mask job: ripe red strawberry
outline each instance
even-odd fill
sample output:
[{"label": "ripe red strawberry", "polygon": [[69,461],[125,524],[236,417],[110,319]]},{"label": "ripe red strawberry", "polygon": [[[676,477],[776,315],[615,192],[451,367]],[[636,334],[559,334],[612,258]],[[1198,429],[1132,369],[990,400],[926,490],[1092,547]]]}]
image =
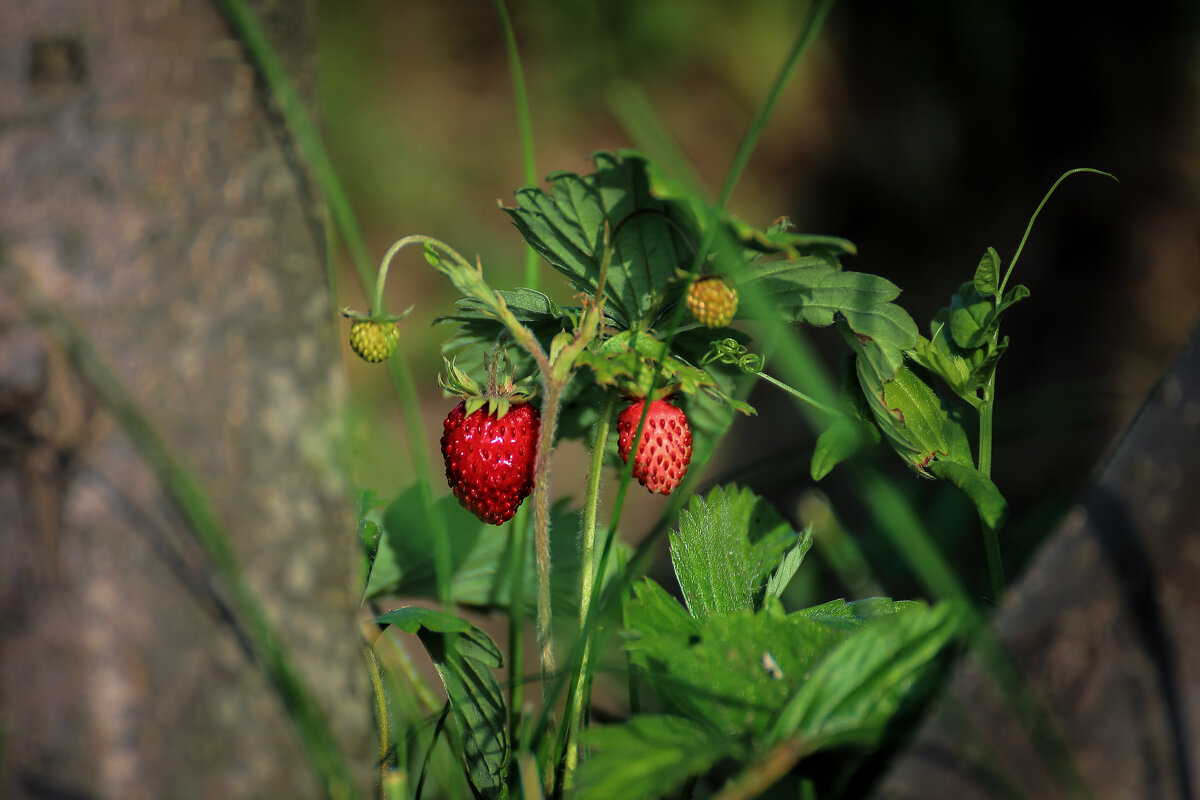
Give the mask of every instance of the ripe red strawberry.
[{"label": "ripe red strawberry", "polygon": [[449,486],[460,503],[486,523],[500,525],[512,517],[521,503],[532,492],[535,460],[540,429],[540,412],[527,402],[512,403],[501,417],[486,404],[467,415],[465,401],[459,403],[445,419],[441,447]]},{"label": "ripe red strawberry", "polygon": [[[692,438],[686,415],[681,409],[666,400],[653,400],[650,405],[633,468],[633,476],[651,492],[660,492],[665,495],[669,494],[684,480],[692,452]],[[632,447],[633,439],[645,405],[645,399],[635,399],[618,415],[618,453],[627,463]]]},{"label": "ripe red strawberry", "polygon": [[686,295],[686,305],[696,319],[708,328],[718,328],[728,326],[732,321],[738,308],[738,293],[723,277],[716,275],[709,275],[698,278],[688,288]]}]

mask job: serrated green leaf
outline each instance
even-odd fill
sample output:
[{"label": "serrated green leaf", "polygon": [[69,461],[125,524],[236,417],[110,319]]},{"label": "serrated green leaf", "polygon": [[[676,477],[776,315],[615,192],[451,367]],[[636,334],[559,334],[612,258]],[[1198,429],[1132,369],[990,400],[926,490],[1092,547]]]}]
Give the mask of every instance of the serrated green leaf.
[{"label": "serrated green leaf", "polygon": [[1007,504],[999,490],[991,480],[972,466],[946,461],[935,461],[930,466],[930,470],[936,477],[946,480],[965,494],[977,508],[981,518],[994,530],[1002,526],[1007,516]]},{"label": "serrated green leaf", "polygon": [[1001,266],[999,257],[994,248],[989,247],[981,259],[974,274],[973,283],[976,290],[985,295],[994,295],[998,292]]},{"label": "serrated green leaf", "polygon": [[813,542],[811,525],[802,532],[795,546],[786,553],[783,559],[772,573],[765,588],[765,596],[779,598],[787,587],[801,565]]},{"label": "serrated green leaf", "polygon": [[698,617],[739,609],[754,609],[761,603],[765,581],[786,551],[798,543],[796,535],[775,509],[748,489],[726,488],[717,486],[704,498],[693,496],[687,509],[680,513],[680,529],[669,533],[672,563],[690,613]]},{"label": "serrated green leaf", "polygon": [[775,598],[768,598],[762,612],[756,613],[748,609],[712,614],[703,618],[693,618],[661,588],[648,579],[635,586],[635,597],[625,605],[626,647],[633,662],[642,668],[647,681],[662,700],[689,716],[731,736],[757,736],[764,732],[790,695],[807,679],[807,674],[816,660],[845,636],[847,632],[812,620],[784,616]]},{"label": "serrated green leaf", "polygon": [[503,666],[503,658],[494,641],[482,630],[448,613],[429,609],[403,608],[375,618],[379,624],[393,624],[410,633],[415,633],[427,650],[441,678],[462,737],[469,778],[476,790],[485,798],[500,798],[505,792],[505,774],[509,760],[508,720],[507,705],[492,670]]},{"label": "serrated green leaf", "polygon": [[705,772],[721,759],[742,753],[744,749],[740,742],[689,720],[674,716],[656,715],[641,715],[624,724],[590,728],[583,736],[583,743],[593,750],[577,774],[574,800],[610,800],[614,798],[658,798],[672,793],[688,778]]},{"label": "serrated green leaf", "polygon": [[974,349],[983,346],[987,342],[995,304],[992,296],[981,294],[972,283],[964,283],[951,299],[948,322],[951,336],[955,344],[961,348]]},{"label": "serrated green leaf", "polygon": [[597,171],[585,176],[559,171],[548,176],[549,191],[529,186],[516,190],[517,207],[504,207],[528,243],[556,269],[566,276],[576,290],[594,294],[598,283],[606,227],[613,235],[614,254],[604,290],[610,312],[625,329],[643,318],[674,278],[675,270],[690,261],[693,248],[686,222],[673,203],[656,199],[649,190],[645,159],[636,153],[597,153],[593,157]]},{"label": "serrated green leaf", "polygon": [[943,603],[933,608],[917,605],[869,622],[851,634],[824,656],[812,670],[809,678],[789,700],[772,727],[770,741],[775,742],[799,734],[818,748],[838,744],[874,742],[882,733],[893,716],[902,709],[908,696],[945,646],[965,630],[966,611],[954,603]]}]

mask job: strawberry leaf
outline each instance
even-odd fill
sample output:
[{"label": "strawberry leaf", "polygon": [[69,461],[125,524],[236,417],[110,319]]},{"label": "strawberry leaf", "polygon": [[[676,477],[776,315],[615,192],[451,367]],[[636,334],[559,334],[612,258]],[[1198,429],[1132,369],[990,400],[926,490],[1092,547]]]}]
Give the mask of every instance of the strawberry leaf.
[{"label": "strawberry leaf", "polygon": [[566,276],[575,289],[594,296],[598,284],[606,231],[611,235],[614,254],[604,289],[609,313],[626,329],[646,316],[674,278],[676,268],[691,262],[695,230],[689,230],[674,203],[656,199],[650,192],[646,174],[646,160],[639,154],[597,152],[593,157],[597,171],[586,176],[560,171],[548,176],[549,191],[529,185],[516,190],[517,207],[503,207],[525,239],[549,264]]},{"label": "strawberry leaf", "polygon": [[717,486],[704,498],[693,496],[687,509],[681,512],[679,530],[669,532],[672,563],[690,613],[697,617],[740,609],[755,609],[761,606],[767,580],[786,552],[800,544],[800,538],[771,506],[748,489],[724,488]]},{"label": "strawberry leaf", "polygon": [[917,603],[867,622],[829,651],[812,670],[808,678],[789,700],[775,721],[768,740],[773,743],[798,734],[817,747],[854,743],[870,744],[880,738],[894,714],[903,711],[945,647],[965,630],[966,610],[951,602],[932,608]]}]

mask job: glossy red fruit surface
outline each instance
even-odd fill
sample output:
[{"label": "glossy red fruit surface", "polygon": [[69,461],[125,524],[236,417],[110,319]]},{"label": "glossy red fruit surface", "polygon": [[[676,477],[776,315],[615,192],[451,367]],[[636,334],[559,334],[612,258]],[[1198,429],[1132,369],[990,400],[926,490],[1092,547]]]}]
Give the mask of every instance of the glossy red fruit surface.
[{"label": "glossy red fruit surface", "polygon": [[485,522],[499,526],[512,517],[521,503],[533,491],[534,467],[540,430],[540,412],[528,403],[513,404],[505,415],[499,418],[489,413],[486,406],[467,416],[463,402],[457,405],[445,419],[441,446],[448,484],[461,504]]},{"label": "glossy red fruit surface", "polygon": [[[648,491],[669,494],[684,480],[692,452],[692,437],[686,415],[680,408],[665,400],[651,401],[643,432],[634,461],[633,475]],[[633,439],[645,405],[645,399],[636,399],[618,415],[618,452],[623,460],[628,461],[632,448]]]}]

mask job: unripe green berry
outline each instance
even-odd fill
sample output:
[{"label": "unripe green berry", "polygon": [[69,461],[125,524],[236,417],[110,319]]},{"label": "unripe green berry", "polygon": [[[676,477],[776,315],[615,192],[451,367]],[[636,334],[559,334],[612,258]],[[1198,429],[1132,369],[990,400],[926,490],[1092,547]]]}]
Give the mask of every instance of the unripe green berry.
[{"label": "unripe green berry", "polygon": [[393,354],[399,341],[399,329],[397,323],[371,320],[357,320],[351,324],[350,335],[350,345],[353,351],[365,360],[371,363],[383,362]]}]

